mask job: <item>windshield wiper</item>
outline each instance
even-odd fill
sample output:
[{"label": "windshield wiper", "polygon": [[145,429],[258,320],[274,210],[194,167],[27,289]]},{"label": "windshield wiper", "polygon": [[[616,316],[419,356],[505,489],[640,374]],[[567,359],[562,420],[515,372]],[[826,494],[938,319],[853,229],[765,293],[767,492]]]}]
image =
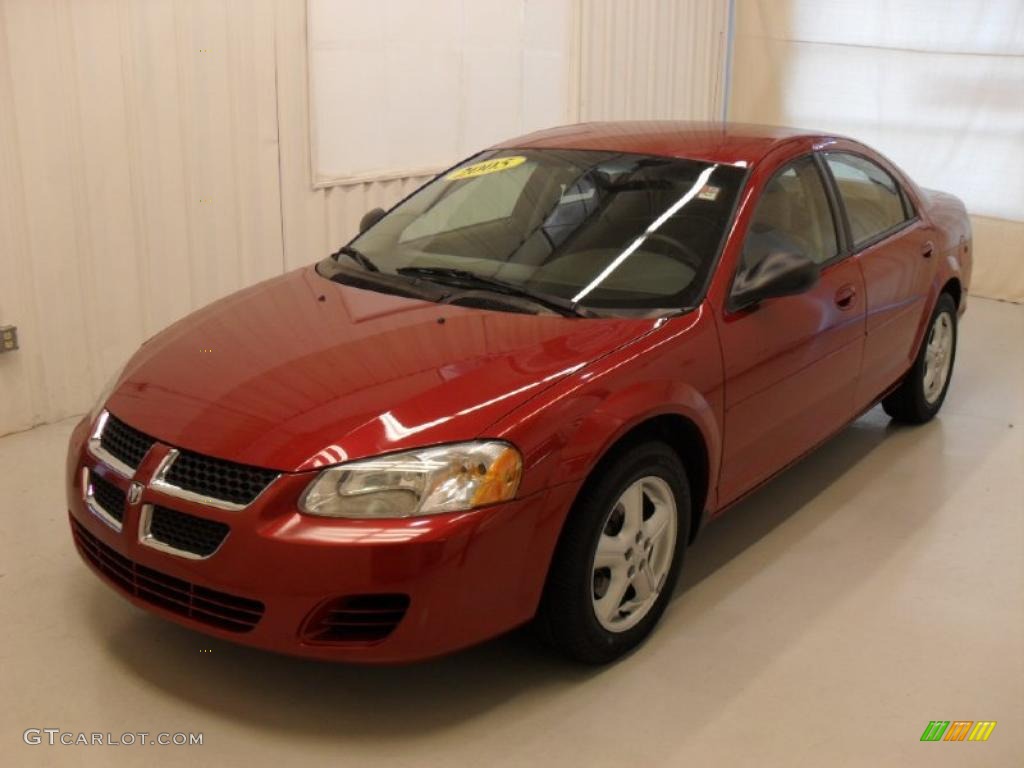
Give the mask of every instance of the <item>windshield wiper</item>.
[{"label": "windshield wiper", "polygon": [[347,244],[331,255],[336,260],[339,255],[343,255],[347,256],[368,271],[373,272],[380,272],[380,270],[373,261],[359,250]]},{"label": "windshield wiper", "polygon": [[342,284],[416,298],[432,302],[441,302],[450,295],[450,289],[428,282],[418,282],[407,277],[390,273],[370,271],[339,262],[332,257],[327,257],[316,265],[316,272],[325,278]]},{"label": "windshield wiper", "polygon": [[419,277],[444,285],[486,290],[530,300],[538,304],[555,310],[564,315],[580,317],[594,317],[593,313],[568,300],[548,294],[531,290],[521,286],[505,282],[496,278],[482,276],[470,271],[455,268],[437,267],[413,267],[397,268],[397,273],[406,276]]}]

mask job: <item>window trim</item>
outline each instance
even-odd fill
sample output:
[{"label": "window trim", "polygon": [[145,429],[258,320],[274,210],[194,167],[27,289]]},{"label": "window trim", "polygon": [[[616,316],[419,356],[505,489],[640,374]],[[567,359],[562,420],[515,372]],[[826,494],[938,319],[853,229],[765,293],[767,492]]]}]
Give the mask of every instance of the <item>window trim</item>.
[{"label": "window trim", "polygon": [[[844,233],[849,255],[859,254],[920,221],[920,216],[903,185],[893,172],[886,168],[876,160],[861,152],[844,149],[835,149],[816,152],[821,158],[821,164],[827,175],[828,181],[833,190],[837,201],[841,209]],[[878,168],[888,176],[896,187],[905,219],[859,243],[854,242],[846,204],[828,162],[828,156],[840,156],[843,155],[856,157],[868,162]],[[911,213],[908,217],[908,207]]]},{"label": "window trim", "polygon": [[836,237],[837,255],[819,265],[821,271],[850,256],[852,252],[850,245],[851,241],[849,234],[846,213],[833,180],[825,164],[820,152],[812,151],[811,155],[817,168],[822,183],[825,189],[833,222]]},{"label": "window trim", "polygon": [[[752,168],[746,167],[737,188],[727,220],[718,244],[716,253],[699,291],[695,296],[693,303],[689,306],[682,307],[672,311],[669,315],[680,315],[693,311],[702,305],[707,298],[713,281],[721,266],[727,246],[733,235],[737,221],[741,203],[748,192],[752,175]],[[730,283],[730,296],[732,289],[732,283]]]},{"label": "window trim", "polygon": [[905,217],[909,220],[919,217],[918,216],[916,208],[904,185],[900,184],[898,180],[894,179],[897,184],[903,204],[904,212]]},{"label": "window trim", "polygon": [[810,159],[816,170],[825,193],[835,236],[837,253],[829,259],[818,264],[819,272],[823,272],[851,255],[845,230],[845,210],[840,214],[837,197],[832,185],[831,176],[823,173],[822,160],[817,156],[821,153],[812,150],[799,155],[787,161],[773,172],[761,188],[755,206],[740,243],[739,256],[730,280],[726,303],[726,310],[731,313],[739,311],[733,302],[735,285],[741,269],[743,251],[761,200],[761,194],[774,181],[777,176],[785,172],[798,163]]}]

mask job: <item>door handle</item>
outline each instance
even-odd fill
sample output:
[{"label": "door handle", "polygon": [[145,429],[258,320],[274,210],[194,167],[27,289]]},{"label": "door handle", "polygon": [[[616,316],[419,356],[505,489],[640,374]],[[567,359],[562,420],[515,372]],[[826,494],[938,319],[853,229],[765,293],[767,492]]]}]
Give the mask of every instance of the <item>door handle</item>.
[{"label": "door handle", "polygon": [[930,258],[933,254],[933,242],[929,241],[923,244],[921,248],[921,253],[924,258]]},{"label": "door handle", "polygon": [[835,295],[835,303],[841,310],[845,310],[849,309],[853,306],[857,291],[855,287],[850,283],[839,288]]}]

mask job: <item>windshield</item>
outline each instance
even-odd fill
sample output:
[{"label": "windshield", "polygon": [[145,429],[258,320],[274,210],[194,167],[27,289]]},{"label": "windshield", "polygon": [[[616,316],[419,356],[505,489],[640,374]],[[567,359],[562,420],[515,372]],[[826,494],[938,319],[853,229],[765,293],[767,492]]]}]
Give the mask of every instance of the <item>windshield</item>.
[{"label": "windshield", "polygon": [[485,278],[537,295],[557,298],[579,307],[636,314],[687,308],[699,301],[722,242],[746,171],[741,168],[698,161],[600,151],[566,150],[499,150],[482,153],[422,187],[348,245],[384,275],[402,274],[409,279],[444,281],[442,272],[456,270]]}]

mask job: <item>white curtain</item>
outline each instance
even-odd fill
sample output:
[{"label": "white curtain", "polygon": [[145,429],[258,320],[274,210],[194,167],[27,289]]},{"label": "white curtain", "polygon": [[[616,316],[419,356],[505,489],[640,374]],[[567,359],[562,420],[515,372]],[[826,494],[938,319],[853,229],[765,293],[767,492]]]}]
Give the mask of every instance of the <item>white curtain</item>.
[{"label": "white curtain", "polygon": [[848,134],[880,149],[924,186],[953,192],[965,200],[975,228],[975,270],[972,293],[1024,302],[1024,2],[1014,0],[737,0],[730,119],[814,128]]}]

